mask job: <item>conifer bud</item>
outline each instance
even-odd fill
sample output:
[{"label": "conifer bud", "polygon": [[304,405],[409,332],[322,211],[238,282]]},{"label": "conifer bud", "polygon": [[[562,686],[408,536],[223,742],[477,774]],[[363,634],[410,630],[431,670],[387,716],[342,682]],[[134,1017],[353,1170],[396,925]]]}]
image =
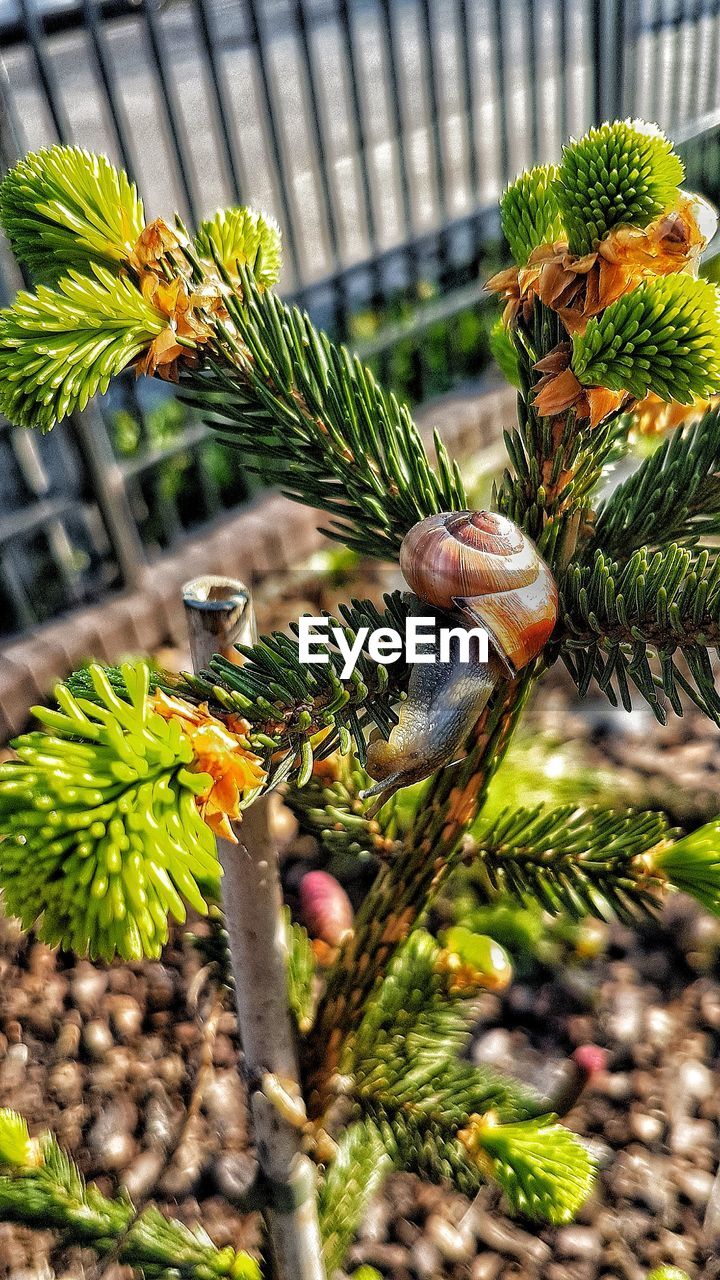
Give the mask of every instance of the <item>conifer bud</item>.
[{"label": "conifer bud", "polygon": [[312,937],[334,947],[340,946],[352,932],[353,918],[353,909],[347,894],[338,881],[332,875],[320,870],[307,873],[300,884],[300,899],[302,919]]}]

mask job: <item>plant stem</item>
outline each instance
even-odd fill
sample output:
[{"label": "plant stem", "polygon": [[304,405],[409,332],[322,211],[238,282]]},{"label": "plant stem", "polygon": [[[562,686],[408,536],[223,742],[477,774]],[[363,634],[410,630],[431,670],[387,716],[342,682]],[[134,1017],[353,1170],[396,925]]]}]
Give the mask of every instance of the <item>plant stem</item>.
[{"label": "plant stem", "polygon": [[354,932],[330,976],[312,1034],[309,1069],[314,1091],[308,1096],[311,1115],[321,1115],[329,1099],[327,1087],[339,1065],[344,1042],[358,1020],[367,997],[381,977],[395,949],[404,940],[463,855],[463,835],[480,810],[490,781],[502,760],[532,684],[532,668],[497,693],[479,719],[467,757],[460,765],[441,770],[434,778],[403,850],[386,868],[381,869],[356,918]]},{"label": "plant stem", "polygon": [[[314,1166],[301,1149],[302,1100],[295,1037],[289,1009],[287,959],[277,849],[270,829],[267,797],[249,806],[236,830],[238,843],[218,839],[218,854],[223,869],[222,896],[235,988],[237,1011],[259,1162],[269,1194],[265,1217],[277,1280],[325,1280],[316,1207]],[[251,597],[241,583],[228,579],[201,578],[184,586],[183,596],[188,617],[194,670],[205,668],[213,652],[231,651],[235,642],[252,643],[256,637]],[[289,1106],[282,1111],[277,1104],[277,1094],[287,1095]]]}]

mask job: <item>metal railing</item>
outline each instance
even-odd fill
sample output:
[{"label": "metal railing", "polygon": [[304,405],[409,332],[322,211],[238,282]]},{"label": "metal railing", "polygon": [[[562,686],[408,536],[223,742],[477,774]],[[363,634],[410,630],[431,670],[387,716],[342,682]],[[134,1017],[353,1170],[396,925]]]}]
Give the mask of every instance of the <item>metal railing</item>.
[{"label": "metal railing", "polygon": [[[276,215],[284,233],[285,265],[280,287],[334,332],[364,349],[398,391],[416,401],[481,372],[488,357],[481,282],[498,260],[497,198],[506,182],[526,164],[557,158],[562,139],[601,119],[629,114],[657,120],[682,140],[690,185],[720,196],[720,0],[272,0],[0,0],[0,163],[59,138],[108,153],[136,178],[151,216],[176,209],[192,221],[227,203],[250,202]],[[252,494],[252,480],[162,386],[124,379],[69,427],[42,439],[0,424],[0,633],[8,635],[139,577],[148,557]],[[9,299],[20,281],[7,253],[0,252],[0,298]]]}]

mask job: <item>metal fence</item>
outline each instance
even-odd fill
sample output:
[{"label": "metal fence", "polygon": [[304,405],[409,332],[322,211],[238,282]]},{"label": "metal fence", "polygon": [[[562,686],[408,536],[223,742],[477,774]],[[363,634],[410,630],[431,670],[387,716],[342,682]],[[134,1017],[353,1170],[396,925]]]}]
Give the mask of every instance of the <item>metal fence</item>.
[{"label": "metal fence", "polygon": [[[655,119],[682,140],[691,186],[720,196],[720,0],[266,0],[0,0],[0,162],[59,139],[104,151],[136,177],[150,216],[177,208],[191,222],[226,203],[249,202],[274,213],[284,230],[285,264],[281,287],[332,331],[362,348],[400,392],[416,400],[481,372],[487,352],[481,285],[498,254],[497,198],[506,182],[527,163],[557,159],[562,139],[601,119],[629,114]],[[0,423],[0,635],[18,631],[137,577],[149,557],[253,492],[237,464],[160,385],[124,381],[68,427],[43,439]],[[19,282],[8,254],[0,252],[0,295],[9,299]]]}]

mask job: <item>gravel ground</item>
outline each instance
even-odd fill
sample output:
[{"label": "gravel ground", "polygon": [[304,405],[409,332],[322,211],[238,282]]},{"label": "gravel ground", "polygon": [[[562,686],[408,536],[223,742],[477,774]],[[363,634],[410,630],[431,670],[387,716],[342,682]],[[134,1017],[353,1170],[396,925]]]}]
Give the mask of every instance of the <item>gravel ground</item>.
[{"label": "gravel ground", "polygon": [[[488,1187],[472,1206],[462,1197],[405,1175],[393,1175],[367,1215],[351,1261],[368,1261],[393,1280],[643,1280],[651,1266],[663,1262],[685,1267],[693,1278],[720,1276],[717,1236],[702,1229],[720,1153],[720,926],[678,898],[652,933],[610,928],[602,954],[552,973],[539,968],[502,997],[486,995],[472,1050],[475,1060],[505,1064],[541,1084],[563,1079],[570,1053],[579,1044],[594,1043],[608,1050],[608,1068],[595,1077],[567,1118],[570,1125],[591,1141],[602,1166],[596,1193],[573,1226],[540,1230],[504,1217],[497,1193]],[[0,918],[0,1103],[25,1113],[34,1129],[50,1126],[103,1191],[122,1183],[139,1203],[151,1198],[189,1223],[200,1220],[217,1243],[253,1248],[257,1241],[255,1221],[232,1208],[233,1189],[245,1187],[251,1169],[233,1016],[215,996],[196,952],[177,930],[161,964],[97,967],[56,954]],[[534,725],[574,740],[590,763],[618,768],[618,796],[666,806],[674,820],[692,823],[720,811],[720,771],[715,732],[696,715],[655,730],[641,713],[619,719],[603,704],[590,702],[581,716],[561,676],[553,678],[535,704]],[[51,1235],[0,1224],[0,1280],[95,1280],[129,1280],[129,1271],[112,1263],[97,1267],[91,1254],[62,1248]],[[260,622],[266,630],[306,607],[329,603],[325,595],[297,582],[262,603]],[[304,836],[288,848],[305,861],[317,852]]]}]

